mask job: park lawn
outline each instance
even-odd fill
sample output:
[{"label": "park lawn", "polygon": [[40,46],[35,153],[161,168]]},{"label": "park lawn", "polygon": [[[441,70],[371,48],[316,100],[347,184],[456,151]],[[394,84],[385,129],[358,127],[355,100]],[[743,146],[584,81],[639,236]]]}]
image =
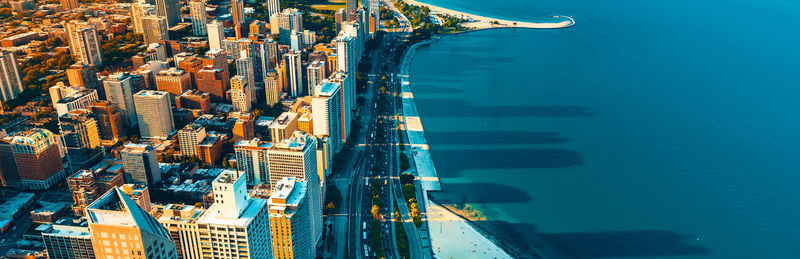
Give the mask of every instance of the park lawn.
[{"label": "park lawn", "polygon": [[325,4],[311,5],[311,7],[317,10],[324,10],[337,11],[342,8],[344,8],[347,6],[344,4],[330,3],[329,1],[329,4]]}]

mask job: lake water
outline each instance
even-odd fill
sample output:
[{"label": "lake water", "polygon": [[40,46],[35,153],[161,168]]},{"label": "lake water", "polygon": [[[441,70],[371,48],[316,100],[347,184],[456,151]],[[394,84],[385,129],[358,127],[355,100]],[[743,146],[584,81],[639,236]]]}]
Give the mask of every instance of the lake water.
[{"label": "lake water", "polygon": [[482,209],[490,218],[479,224],[526,255],[544,244],[565,256],[583,258],[800,258],[800,123],[800,0],[737,1],[545,0],[425,0],[429,3],[486,16],[539,22],[552,15],[571,15],[577,22],[575,27],[559,30],[502,29],[481,31],[444,37],[417,50],[411,69],[411,83],[444,192],[434,196],[441,200],[470,203]]}]

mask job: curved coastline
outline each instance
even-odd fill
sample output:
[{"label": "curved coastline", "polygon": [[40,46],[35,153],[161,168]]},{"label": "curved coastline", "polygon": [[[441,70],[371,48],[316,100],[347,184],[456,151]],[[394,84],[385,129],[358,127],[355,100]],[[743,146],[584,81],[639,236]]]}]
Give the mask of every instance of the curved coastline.
[{"label": "curved coastline", "polygon": [[[435,42],[432,38],[408,47],[403,57],[399,73],[401,84],[403,100],[403,120],[408,143],[411,147],[414,167],[416,168],[425,204],[423,211],[427,214],[425,222],[430,232],[432,228],[432,222],[438,222],[440,231],[441,239],[449,239],[453,237],[441,232],[445,223],[450,230],[450,234],[461,234],[474,246],[485,246],[484,255],[490,255],[495,258],[520,258],[521,254],[519,250],[501,241],[488,230],[492,226],[483,226],[432,200],[428,195],[428,191],[441,191],[441,187],[422,127],[421,116],[418,112],[410,85],[410,65],[417,48]],[[402,0],[409,4],[426,6],[432,10],[431,14],[444,14],[471,19],[472,21],[461,24],[471,29],[464,31],[441,34],[448,35],[499,28],[555,29],[568,28],[574,26],[576,22],[571,16],[553,15],[553,19],[566,19],[560,22],[545,22],[541,23],[512,21],[481,16],[457,11],[411,0]],[[430,238],[432,252],[442,255],[442,251],[435,251],[448,245],[436,241],[436,233],[428,233]],[[541,251],[542,247],[530,247],[535,254],[529,255],[538,258],[545,258],[559,253],[552,251]],[[409,127],[411,123],[416,126]]]}]

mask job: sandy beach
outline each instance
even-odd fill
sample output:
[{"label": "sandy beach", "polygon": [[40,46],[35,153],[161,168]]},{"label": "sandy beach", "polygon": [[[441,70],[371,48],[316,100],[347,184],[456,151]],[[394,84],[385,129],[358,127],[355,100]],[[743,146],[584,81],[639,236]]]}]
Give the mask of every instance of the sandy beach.
[{"label": "sandy beach", "polygon": [[[405,2],[412,5],[425,6],[431,9],[431,14],[446,14],[461,18],[465,18],[473,21],[461,24],[463,25],[477,30],[481,29],[513,27],[522,28],[547,29],[554,29],[572,27],[575,23],[574,18],[567,16],[553,16],[554,19],[564,19],[563,21],[557,22],[546,22],[542,23],[524,22],[505,20],[471,14],[440,7],[413,0],[402,0]],[[500,24],[492,24],[493,20]]]}]

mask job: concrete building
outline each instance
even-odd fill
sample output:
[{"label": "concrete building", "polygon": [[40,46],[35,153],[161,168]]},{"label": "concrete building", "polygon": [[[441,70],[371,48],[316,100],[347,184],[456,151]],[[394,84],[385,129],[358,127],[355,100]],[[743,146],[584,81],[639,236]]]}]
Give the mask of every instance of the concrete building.
[{"label": "concrete building", "polygon": [[175,103],[177,108],[182,109],[188,109],[199,110],[207,114],[211,112],[211,94],[207,93],[196,90],[188,90],[175,97]]},{"label": "concrete building", "polygon": [[203,36],[207,34],[206,28],[207,20],[206,9],[206,5],[204,0],[193,0],[189,1],[190,11],[192,22],[193,34],[197,36]]},{"label": "concrete building", "polygon": [[55,135],[45,129],[33,128],[29,130],[16,132],[4,137],[0,143],[0,158],[3,162],[1,167],[2,171],[4,185],[12,187],[34,190],[41,190],[48,189],[65,179],[66,175],[62,161],[58,143]]},{"label": "concrete building", "polygon": [[145,211],[151,211],[152,205],[149,193],[149,189],[146,185],[136,184],[127,183],[117,188],[126,195]]},{"label": "concrete building", "polygon": [[278,76],[276,71],[270,71],[265,74],[264,83],[264,87],[266,100],[266,104],[270,107],[276,104],[280,100],[281,90],[278,84]]},{"label": "concrete building", "polygon": [[256,85],[256,76],[254,60],[255,57],[251,55],[246,50],[242,50],[239,58],[236,59],[236,67],[237,71],[236,75],[244,77],[246,80],[247,84],[250,88],[252,97],[256,95],[254,89]]},{"label": "concrete building", "polygon": [[207,24],[207,28],[209,47],[211,50],[218,49],[222,49],[222,40],[225,39],[224,31],[224,27],[223,23],[217,20],[214,20]]},{"label": "concrete building", "polygon": [[303,24],[302,19],[303,13],[297,9],[293,8],[288,8],[283,10],[279,13],[273,14],[270,18],[271,33],[274,35],[279,33],[280,40],[280,44],[285,45],[291,45],[291,40],[290,36],[292,31],[299,32],[303,32]]},{"label": "concrete building", "polygon": [[310,204],[311,222],[311,232],[313,237],[314,243],[321,237],[322,229],[322,188],[318,173],[316,152],[317,146],[317,142],[316,138],[310,135],[299,131],[295,131],[291,138],[282,140],[276,143],[268,150],[268,169],[270,181],[270,186],[277,186],[278,181],[286,177],[293,177],[299,180],[306,180]]},{"label": "concrete building", "polygon": [[135,2],[130,4],[130,14],[133,25],[133,29],[135,33],[144,33],[142,22],[143,17],[156,14],[156,6],[146,3]]},{"label": "concrete building", "polygon": [[240,175],[235,171],[227,170],[220,174],[212,183],[214,202],[202,216],[196,221],[200,228],[206,230],[201,232],[201,240],[209,240],[201,243],[201,253],[212,255],[216,258],[272,258],[271,241],[269,230],[269,217],[267,200],[249,198],[247,191],[246,176]]},{"label": "concrete building", "polygon": [[270,227],[272,238],[272,250],[275,258],[316,258],[316,253],[315,240],[313,240],[312,218],[309,198],[307,194],[308,192],[308,187],[305,181],[299,180],[293,177],[283,178],[277,182],[277,186],[273,187],[273,191],[269,199],[269,209]]},{"label": "concrete building", "polygon": [[237,170],[240,174],[246,175],[248,185],[255,185],[269,182],[269,175],[266,157],[267,157],[267,152],[272,145],[272,143],[266,142],[262,142],[257,138],[253,138],[255,139],[238,141],[234,146]]},{"label": "concrete building", "polygon": [[177,258],[177,252],[175,243],[171,238],[168,231],[143,209],[116,187],[87,207],[86,211],[93,247],[97,258],[115,258],[120,255],[125,255],[134,258]]},{"label": "concrete building", "polygon": [[204,258],[201,252],[200,245],[200,237],[199,228],[195,221],[205,212],[205,209],[189,205],[171,204],[166,205],[157,206],[151,213],[154,218],[165,228],[176,245],[177,254],[177,258],[181,259],[200,258]]},{"label": "concrete building", "polygon": [[48,89],[53,108],[57,106],[55,105],[63,98],[79,91],[84,88],[77,85],[66,85],[62,82],[57,82],[56,84]]},{"label": "concrete building", "polygon": [[17,65],[15,55],[10,52],[0,51],[0,102],[10,100],[15,98],[24,90],[24,86],[21,80],[20,72]]},{"label": "concrete building", "polygon": [[280,12],[281,11],[280,6],[280,0],[267,0],[267,4],[268,16],[272,16],[272,15]]},{"label": "concrete building", "polygon": [[155,0],[157,12],[157,16],[164,17],[167,23],[168,28],[178,25],[181,20],[180,5],[178,0]]},{"label": "concrete building", "polygon": [[284,112],[277,117],[269,127],[271,139],[271,141],[276,142],[286,139],[291,137],[294,131],[298,129],[298,124],[299,114],[291,112]]},{"label": "concrete building", "polygon": [[104,88],[106,94],[107,100],[118,106],[122,113],[125,121],[127,121],[127,126],[132,126],[138,124],[136,109],[134,104],[133,93],[137,90],[135,81],[142,78],[141,76],[129,74],[130,73],[115,73],[103,80]]},{"label": "concrete building", "polygon": [[234,110],[244,112],[250,112],[252,105],[252,86],[248,85],[247,78],[238,75],[231,78],[231,90],[230,90],[232,105],[233,103]]},{"label": "concrete building", "polygon": [[188,124],[178,132],[178,140],[181,151],[181,155],[184,157],[198,157],[198,151],[200,142],[203,141],[206,136],[206,132],[205,127],[199,124],[190,123]]},{"label": "concrete building", "polygon": [[97,30],[92,24],[84,22],[71,21],[65,24],[68,36],[68,41],[72,55],[76,56],[79,61],[94,66],[98,66],[102,64],[102,49],[98,37]]},{"label": "concrete building", "polygon": [[53,224],[50,230],[42,233],[42,237],[47,253],[48,258],[53,259],[95,259],[95,252],[92,244],[91,235],[88,227],[84,226],[73,226],[69,225]]},{"label": "concrete building", "polygon": [[222,148],[222,142],[219,136],[214,135],[210,135],[205,137],[198,145],[198,155],[199,159],[205,163],[210,164],[214,164],[218,161],[221,156]]},{"label": "concrete building", "polygon": [[312,134],[316,136],[325,137],[330,137],[330,143],[333,151],[338,151],[342,149],[341,133],[344,129],[341,122],[347,118],[343,118],[341,96],[341,84],[329,82],[323,79],[323,82],[317,86],[317,95],[313,97],[311,101],[314,120],[313,123],[314,125]]},{"label": "concrete building", "polygon": [[157,90],[171,93],[173,96],[177,96],[188,90],[192,89],[192,82],[191,75],[185,71],[173,67],[165,70],[161,70],[156,76],[155,78]]},{"label": "concrete building", "polygon": [[297,51],[292,50],[283,55],[287,61],[288,88],[289,87],[288,91],[291,96],[296,97],[302,96],[303,92],[303,72],[302,59],[301,53]]},{"label": "concrete building", "polygon": [[327,78],[326,72],[325,61],[318,61],[314,60],[308,65],[307,69],[307,73],[308,81],[307,90],[308,96],[312,96],[316,95],[315,90],[317,85],[321,83],[325,79]]},{"label": "concrete building", "polygon": [[125,171],[124,177],[126,183],[133,183],[147,185],[156,185],[161,183],[161,173],[158,164],[158,158],[154,149],[151,145],[145,144],[137,144],[129,142],[125,144],[123,149],[120,152],[120,158],[123,163]]},{"label": "concrete building", "polygon": [[54,105],[58,116],[62,116],[67,113],[74,110],[79,109],[84,109],[88,108],[90,102],[97,101],[98,97],[97,90],[85,88],[78,91],[65,96],[57,101]]},{"label": "concrete building", "polygon": [[[342,130],[340,131],[342,143],[346,143],[350,133],[351,128],[352,112],[352,107],[355,103],[354,98],[355,100],[354,87],[355,83],[353,78],[343,73],[336,73],[327,80],[331,83],[338,83],[341,87],[340,91],[341,107],[341,122]],[[347,92],[349,88],[351,91]]]},{"label": "concrete building", "polygon": [[149,112],[141,112],[136,115],[139,123],[140,134],[142,138],[154,138],[167,139],[170,134],[174,131],[174,122],[172,113],[170,96],[168,92],[147,90],[142,90],[134,95],[134,102],[137,110]]},{"label": "concrete building", "polygon": [[100,138],[104,140],[116,141],[126,135],[125,122],[123,118],[122,113],[117,105],[109,101],[94,101],[89,103],[89,107],[94,115],[97,121]]},{"label": "concrete building", "polygon": [[[254,119],[250,113],[246,113],[242,114],[241,113],[236,116],[237,117],[232,131],[234,144],[235,143],[242,140],[247,140],[251,139],[255,137],[254,124]],[[230,116],[233,117],[233,115]]]},{"label": "concrete building", "polygon": [[112,165],[102,162],[91,169],[82,169],[67,178],[67,182],[73,199],[73,203],[72,207],[74,215],[84,215],[85,209],[91,203],[114,187],[120,186],[124,184],[123,167],[121,163]]},{"label": "concrete building", "polygon": [[68,68],[66,72],[68,79],[69,84],[73,86],[79,86],[84,88],[93,89],[97,90],[98,98],[104,100],[106,99],[105,94],[103,90],[102,85],[97,76],[97,70],[92,66],[88,64],[82,62],[78,62],[72,65]]},{"label": "concrete building", "polygon": [[[169,40],[169,36],[168,31],[169,27],[168,22],[166,17],[150,15],[142,18],[142,23],[144,38],[144,43],[147,44],[157,43],[163,41]],[[158,0],[161,1],[173,1],[171,0]]]},{"label": "concrete building", "polygon": [[91,110],[85,109],[76,109],[78,110],[73,110],[63,115],[59,116],[59,124],[63,143],[68,149],[72,148],[77,149],[94,149],[100,146],[100,136],[97,123]]},{"label": "concrete building", "polygon": [[227,73],[220,69],[214,68],[209,66],[205,66],[207,67],[199,71],[198,70],[197,86],[200,91],[207,93],[214,99],[218,101],[226,99],[226,94],[230,80],[228,78]]}]

